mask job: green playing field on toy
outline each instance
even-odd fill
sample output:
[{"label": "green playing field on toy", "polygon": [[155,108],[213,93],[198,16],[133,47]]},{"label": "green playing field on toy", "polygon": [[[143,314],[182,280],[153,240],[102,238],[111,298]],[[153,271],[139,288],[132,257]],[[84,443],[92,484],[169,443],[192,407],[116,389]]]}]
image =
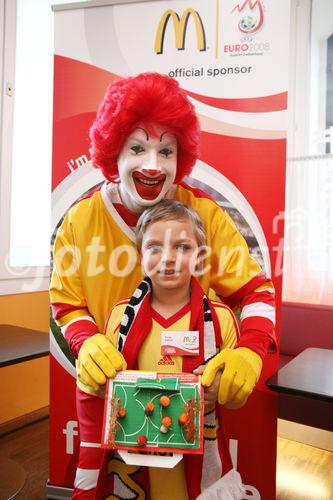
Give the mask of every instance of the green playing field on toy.
[{"label": "green playing field on toy", "polygon": [[[122,417],[118,415],[115,442],[116,446],[127,447],[138,447],[138,438],[144,435],[147,441],[144,446],[158,448],[193,449],[199,448],[200,444],[199,436],[200,430],[200,396],[197,384],[182,384],[179,378],[149,379],[140,378],[135,382],[113,381],[112,394],[120,399],[120,407],[126,409],[126,415]],[[195,409],[192,420],[194,432],[189,433],[187,429],[178,423],[178,417],[188,409],[186,405],[190,400]],[[163,426],[162,420],[166,415],[172,418],[171,426],[169,419],[163,419],[167,426]],[[160,402],[161,396],[163,404],[169,402],[168,406],[162,406]],[[148,407],[148,403],[153,403],[154,409],[150,412],[152,404]]]},{"label": "green playing field on toy", "polygon": [[180,387],[180,379],[177,377],[169,377],[171,378],[155,379],[138,378],[135,384],[136,387],[139,388],[146,389],[144,388],[158,389],[162,391],[179,391]]}]

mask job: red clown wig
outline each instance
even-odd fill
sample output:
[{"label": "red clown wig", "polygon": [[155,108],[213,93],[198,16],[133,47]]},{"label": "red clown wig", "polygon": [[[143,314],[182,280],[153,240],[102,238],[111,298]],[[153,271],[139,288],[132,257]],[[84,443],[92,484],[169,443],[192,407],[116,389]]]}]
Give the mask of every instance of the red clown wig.
[{"label": "red clown wig", "polygon": [[110,181],[116,182],[118,178],[117,159],[124,143],[128,136],[139,126],[145,126],[153,131],[155,127],[161,127],[176,136],[178,146],[177,165],[177,173],[175,182],[179,182],[182,178],[190,173],[198,156],[199,148],[199,123],[193,107],[186,94],[179,86],[177,81],[167,76],[156,73],[143,73],[138,76],[118,79],[108,87],[106,94],[99,107],[95,121],[92,126],[90,132],[92,161],[94,166],[101,169],[105,177]]}]

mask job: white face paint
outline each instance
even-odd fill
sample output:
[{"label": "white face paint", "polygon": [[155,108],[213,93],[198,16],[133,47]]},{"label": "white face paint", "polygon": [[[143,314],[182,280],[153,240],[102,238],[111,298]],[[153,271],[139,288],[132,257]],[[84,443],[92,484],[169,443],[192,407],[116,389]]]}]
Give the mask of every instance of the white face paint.
[{"label": "white face paint", "polygon": [[138,128],[131,134],[127,138],[119,154],[117,162],[120,181],[119,187],[122,200],[129,210],[136,212],[142,212],[146,207],[154,205],[164,198],[168,190],[172,185],[176,175],[177,169],[177,140],[173,134],[159,129],[156,130],[156,135],[152,136],[143,128]]}]

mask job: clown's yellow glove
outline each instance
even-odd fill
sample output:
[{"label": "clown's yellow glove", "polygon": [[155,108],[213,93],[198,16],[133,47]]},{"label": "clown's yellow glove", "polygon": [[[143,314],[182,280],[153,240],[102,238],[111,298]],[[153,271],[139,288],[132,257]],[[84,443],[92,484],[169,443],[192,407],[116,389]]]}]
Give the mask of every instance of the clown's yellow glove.
[{"label": "clown's yellow glove", "polygon": [[222,371],[222,375],[220,380],[218,394],[218,402],[223,405],[230,402],[235,403],[241,403],[250,395],[253,390],[255,385],[259,378],[262,367],[262,361],[259,355],[250,349],[243,347],[235,349],[226,348],[209,361],[202,376],[202,385],[208,387],[212,384],[218,371]]},{"label": "clown's yellow glove", "polygon": [[101,334],[95,334],[84,341],[79,351],[77,365],[77,371],[78,379],[84,384],[96,389],[98,389],[100,385],[106,384],[106,377],[113,377],[116,375],[116,371],[126,370],[127,366],[125,359],[122,355],[113,345],[108,338]]}]

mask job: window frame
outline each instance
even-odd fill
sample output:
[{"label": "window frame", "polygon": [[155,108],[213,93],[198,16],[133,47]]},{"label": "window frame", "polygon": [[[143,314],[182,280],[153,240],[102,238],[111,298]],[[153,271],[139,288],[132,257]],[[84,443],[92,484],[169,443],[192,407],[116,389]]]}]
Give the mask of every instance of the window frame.
[{"label": "window frame", "polygon": [[291,0],[290,42],[288,106],[287,157],[290,158],[307,155],[309,151],[309,110],[307,104],[310,97],[310,47],[311,25],[311,0]]},{"label": "window frame", "polygon": [[[16,0],[0,0],[0,25],[3,29],[3,36],[0,41],[0,50],[1,72],[0,88],[2,97],[0,107],[0,222],[1,234],[0,257],[0,295],[47,290],[49,286],[49,266],[13,267],[9,265],[10,240],[12,169],[13,121],[14,113],[15,85],[16,18]],[[8,84],[12,90],[12,95],[9,95]]]}]

